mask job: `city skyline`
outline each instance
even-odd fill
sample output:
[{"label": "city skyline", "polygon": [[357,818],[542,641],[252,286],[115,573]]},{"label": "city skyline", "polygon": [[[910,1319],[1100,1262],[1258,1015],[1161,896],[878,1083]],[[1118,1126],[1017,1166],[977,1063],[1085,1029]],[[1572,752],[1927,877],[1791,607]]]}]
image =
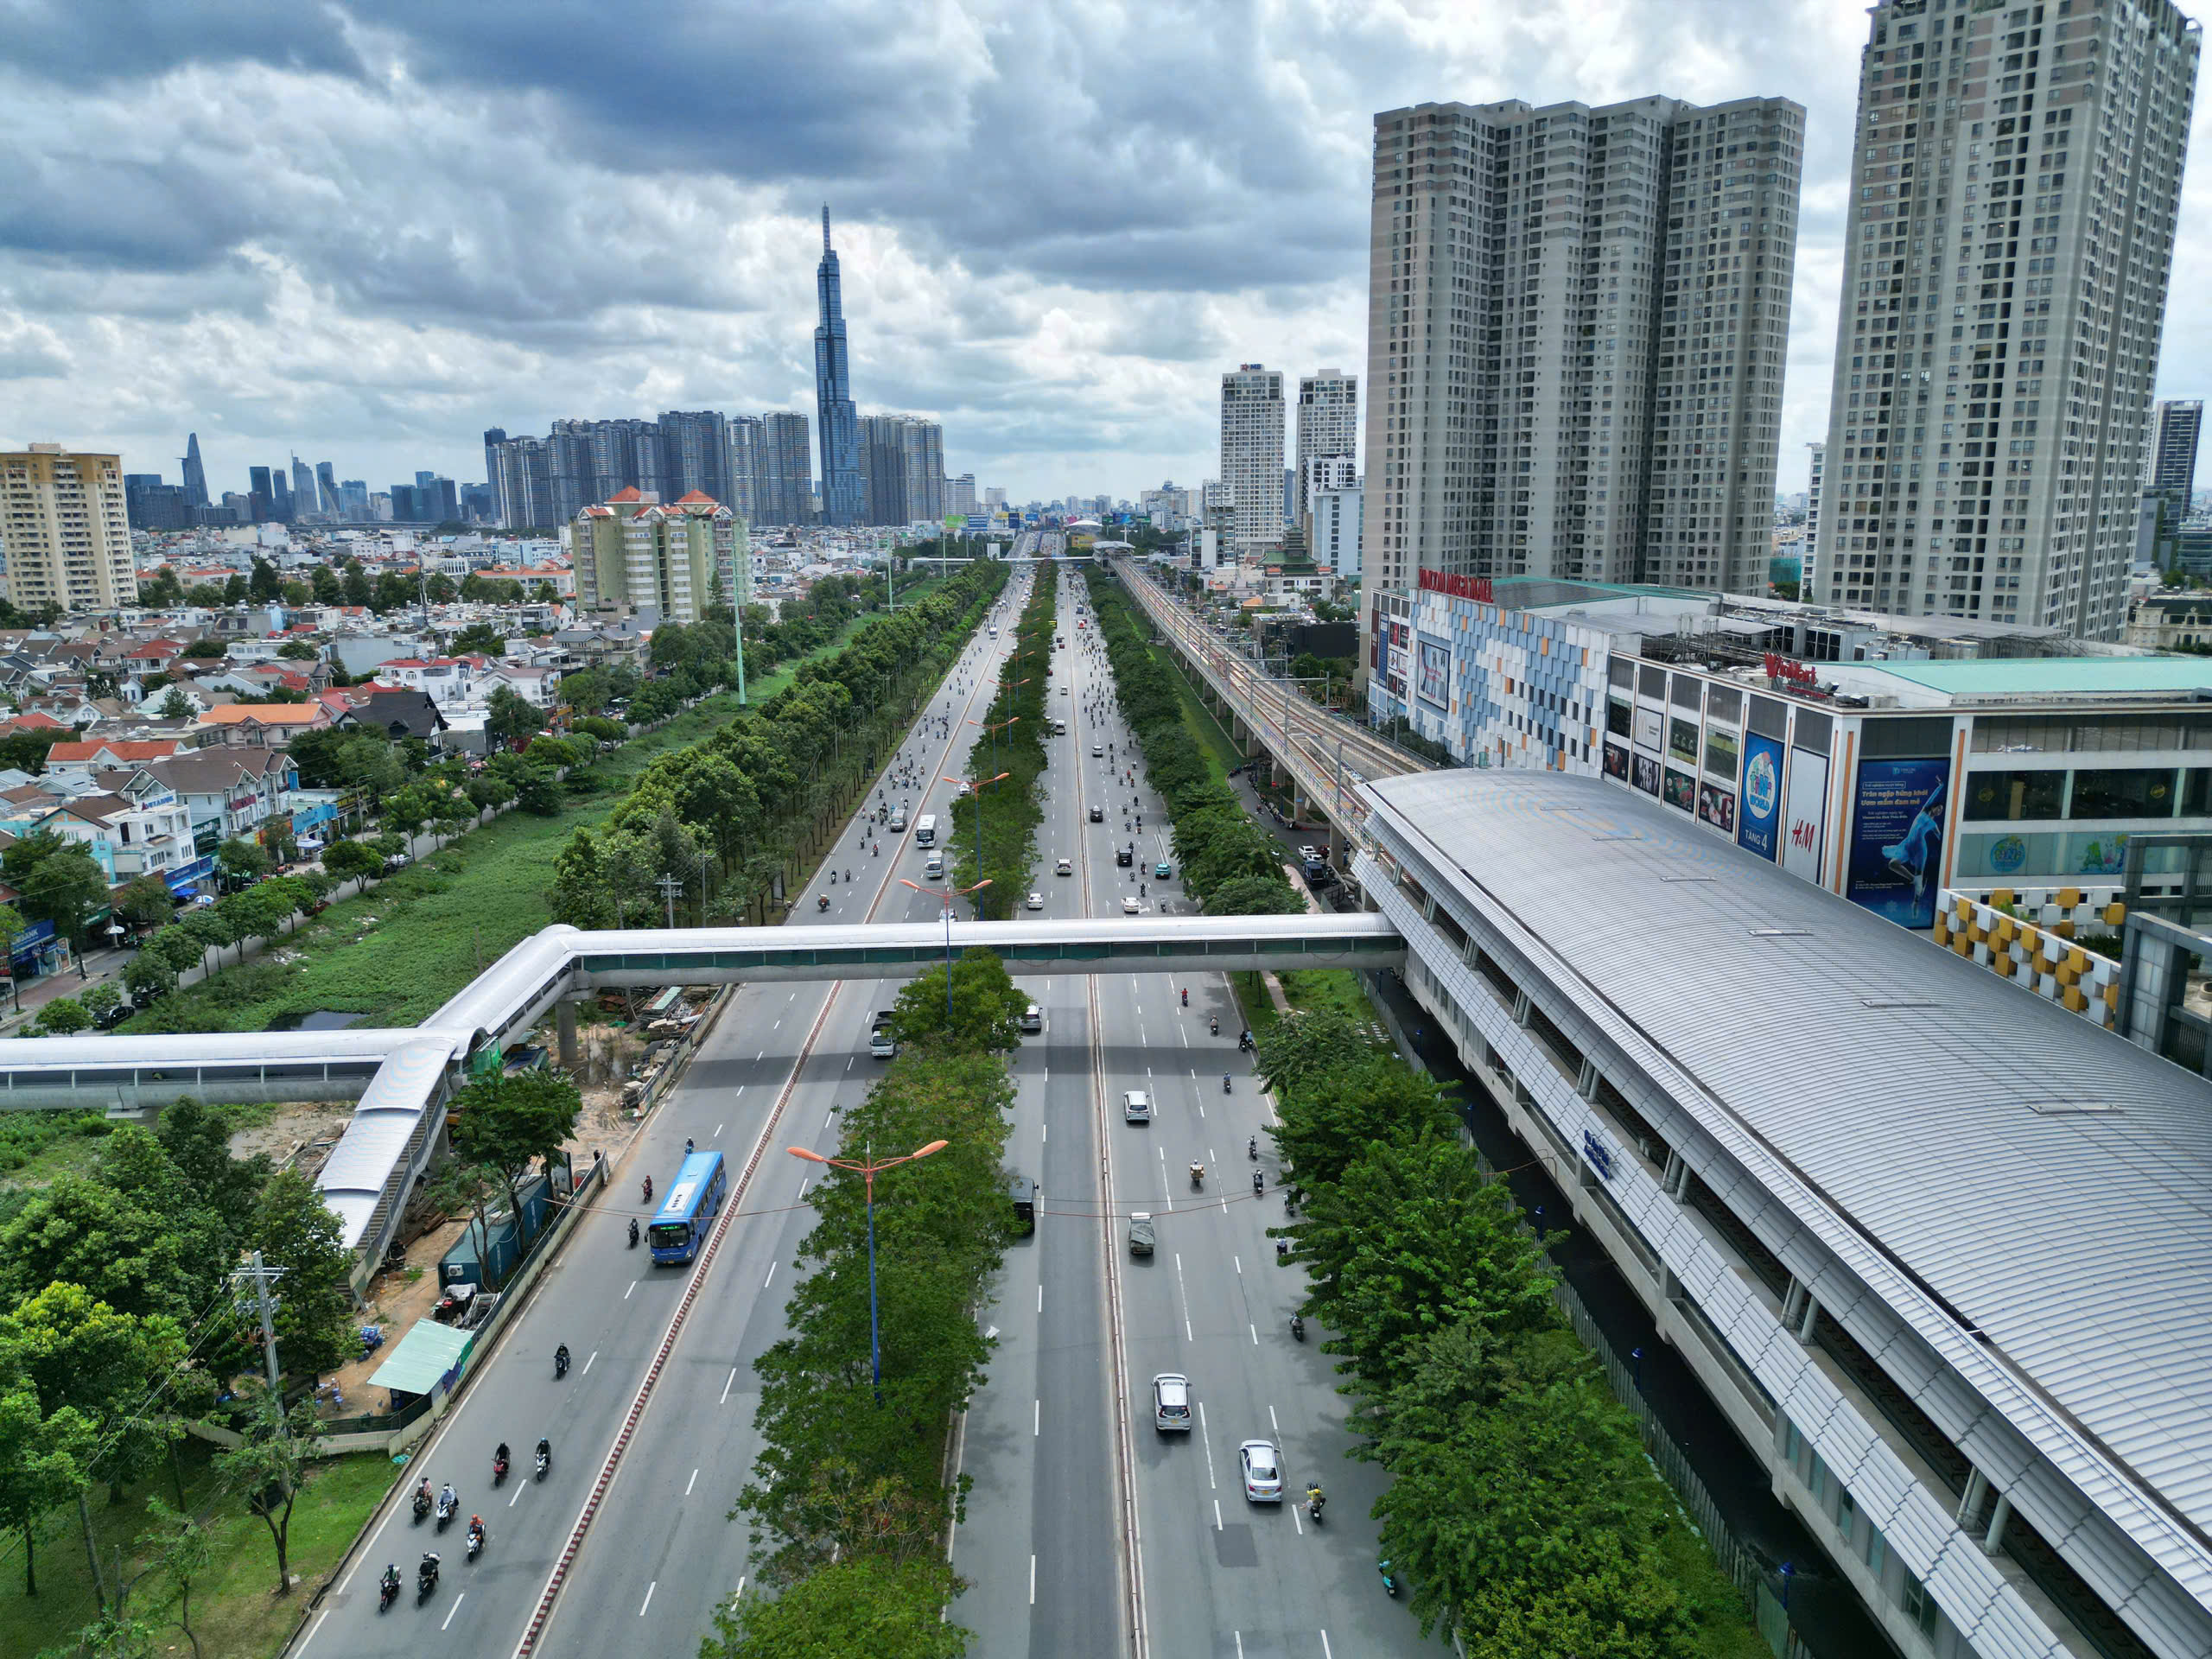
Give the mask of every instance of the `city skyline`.
[{"label": "city skyline", "polygon": [[[301,454],[346,454],[348,474],[381,481],[426,468],[466,480],[484,427],[535,431],[570,410],[810,409],[818,203],[835,200],[860,410],[924,414],[957,437],[948,465],[1048,499],[1071,477],[1119,494],[1213,473],[1219,374],[1254,359],[1301,375],[1333,364],[1373,384],[1365,353],[1367,169],[1374,113],[1431,100],[1605,103],[1658,87],[1695,104],[1774,95],[1805,105],[1807,157],[1780,448],[1825,438],[1863,13],[1849,7],[1710,5],[1657,16],[1606,7],[1438,20],[1414,41],[1409,22],[1202,21],[1189,42],[1196,82],[1210,86],[1195,143],[1181,104],[1125,108],[1074,99],[1011,156],[983,142],[1033,73],[1065,79],[1036,43],[985,30],[909,42],[904,69],[861,66],[861,96],[821,96],[836,121],[748,116],[714,136],[604,103],[600,42],[554,19],[519,56],[459,21],[390,22],[371,51],[321,15],[280,42],[210,6],[108,49],[95,82],[76,77],[76,47],[27,37],[6,129],[41,176],[85,182],[70,207],[22,219],[0,253],[0,370],[12,442],[51,438],[173,477],[185,433],[198,430],[213,489],[245,489],[246,467]],[[744,75],[790,85],[804,106],[833,51],[803,22],[744,45]],[[2195,397],[2212,377],[2212,327],[2183,307],[2171,318],[2155,396]],[[1112,22],[1073,4],[1049,8],[1088,42],[1071,73],[1088,83],[1145,46],[1141,18]],[[157,175],[129,161],[129,133],[205,104],[213,139]],[[2186,175],[2176,265],[2212,254],[2212,172]],[[734,40],[685,41],[684,76],[730,73]],[[334,159],[245,186],[271,149]],[[645,18],[622,52],[665,59],[671,26]],[[337,183],[339,168],[385,179],[373,213]],[[395,263],[389,249],[409,242],[439,252]],[[480,103],[448,94],[486,77]]]}]

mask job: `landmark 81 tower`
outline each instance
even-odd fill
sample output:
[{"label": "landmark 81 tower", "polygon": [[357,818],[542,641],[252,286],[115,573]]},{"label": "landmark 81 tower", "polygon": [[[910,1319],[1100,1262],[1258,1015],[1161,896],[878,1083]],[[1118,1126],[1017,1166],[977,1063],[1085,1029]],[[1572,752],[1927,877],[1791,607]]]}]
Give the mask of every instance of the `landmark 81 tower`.
[{"label": "landmark 81 tower", "polygon": [[849,526],[861,522],[862,510],[856,411],[850,393],[847,338],[842,310],[838,258],[830,244],[830,218],[826,203],[823,210],[823,253],[817,271],[820,319],[815,334],[818,423],[823,467],[822,498],[824,523]]}]

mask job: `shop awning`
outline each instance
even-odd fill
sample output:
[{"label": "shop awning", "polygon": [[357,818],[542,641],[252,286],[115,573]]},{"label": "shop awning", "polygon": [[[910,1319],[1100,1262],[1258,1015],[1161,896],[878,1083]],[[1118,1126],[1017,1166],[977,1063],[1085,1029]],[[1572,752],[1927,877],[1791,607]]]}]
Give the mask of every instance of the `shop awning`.
[{"label": "shop awning", "polygon": [[456,1329],[425,1317],[414,1325],[368,1381],[371,1386],[420,1395],[430,1394],[441,1378],[460,1363],[473,1341],[474,1333]]}]

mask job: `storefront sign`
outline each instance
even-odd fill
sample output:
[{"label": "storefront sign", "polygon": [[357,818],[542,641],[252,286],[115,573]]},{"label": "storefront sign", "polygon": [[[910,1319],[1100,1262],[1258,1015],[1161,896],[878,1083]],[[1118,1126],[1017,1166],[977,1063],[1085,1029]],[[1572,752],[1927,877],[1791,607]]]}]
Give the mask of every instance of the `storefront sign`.
[{"label": "storefront sign", "polygon": [[1915,930],[1933,927],[1950,766],[1947,757],[1921,759],[1862,760],[1859,768],[1850,847],[1847,897],[1880,915]]},{"label": "storefront sign", "polygon": [[1745,737],[1740,808],[1737,835],[1739,845],[1771,861],[1777,858],[1780,828],[1782,747],[1774,740],[1751,733]]},{"label": "storefront sign", "polygon": [[1801,878],[1821,885],[1825,798],[1829,763],[1826,756],[1802,748],[1792,747],[1789,754],[1785,819],[1787,829],[1782,849],[1782,868]]},{"label": "storefront sign", "polygon": [[1495,603],[1493,582],[1491,577],[1457,575],[1425,569],[1419,572],[1419,586],[1422,590],[1437,592],[1486,603]]},{"label": "storefront sign", "polygon": [[1794,689],[1810,690],[1816,687],[1817,678],[1815,670],[1808,665],[1773,652],[1766,652],[1764,656],[1764,670],[1770,678],[1782,681]]}]

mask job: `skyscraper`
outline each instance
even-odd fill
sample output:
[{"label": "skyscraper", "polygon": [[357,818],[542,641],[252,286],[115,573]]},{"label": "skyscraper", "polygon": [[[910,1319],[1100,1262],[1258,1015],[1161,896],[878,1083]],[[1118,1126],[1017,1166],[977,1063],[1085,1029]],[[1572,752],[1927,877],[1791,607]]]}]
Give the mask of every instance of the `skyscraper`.
[{"label": "skyscraper", "polygon": [[735,491],[728,472],[729,436],[727,417],[717,410],[664,411],[658,418],[661,480],[670,498],[700,493],[734,509]]},{"label": "skyscraper", "polygon": [[831,245],[829,213],[825,203],[823,211],[823,254],[817,270],[820,320],[815,335],[818,424],[823,465],[822,493],[823,522],[836,526],[860,523],[864,510],[860,474],[856,407],[851,397],[846,330],[842,308],[841,278],[837,257]]},{"label": "skyscraper", "polygon": [[187,451],[181,461],[183,486],[189,501],[195,507],[210,505],[210,498],[200,447],[195,432],[188,435]]},{"label": "skyscraper", "polygon": [[1817,561],[1825,601],[2063,628],[2086,638],[2117,639],[2124,623],[2152,378],[2158,353],[2200,42],[2196,26],[2164,0],[2107,0],[2101,4],[1888,2],[1872,9],[1856,123],[1852,204],[1827,437],[1828,493]]},{"label": "skyscraper", "polygon": [[1291,510],[1303,528],[1310,517],[1309,463],[1321,458],[1351,457],[1356,475],[1358,445],[1357,378],[1334,369],[1325,369],[1300,379],[1297,415],[1295,499]]},{"label": "skyscraper", "polygon": [[1824,485],[1826,443],[1814,442],[1807,445],[1809,454],[1809,474],[1805,530],[1800,543],[1802,563],[1800,596],[1809,600],[1817,590],[1817,551],[1822,509],[1821,499]]},{"label": "skyscraper", "polygon": [[271,514],[277,521],[289,524],[293,521],[295,515],[292,493],[285,469],[282,465],[270,467]]},{"label": "skyscraper", "polygon": [[510,527],[505,513],[505,502],[499,493],[500,466],[499,457],[499,448],[508,441],[505,429],[493,428],[484,430],[483,436],[486,475],[493,505],[493,517],[498,524]]},{"label": "skyscraper", "polygon": [[1788,99],[1753,98],[1707,107],[1651,95],[1605,106],[1427,104],[1376,116],[1370,238],[1370,373],[1363,560],[1370,588],[1402,592],[1423,570],[1740,588],[1765,582],[1794,252],[1803,112]]},{"label": "skyscraper", "polygon": [[2202,400],[2165,400],[2157,404],[2145,471],[2145,490],[2160,497],[2170,521],[2177,525],[2190,510],[2203,409]]},{"label": "skyscraper", "polygon": [[9,601],[27,610],[52,605],[63,611],[109,611],[136,602],[137,592],[123,474],[116,454],[73,454],[56,443],[33,443],[27,451],[0,454],[0,545],[5,549],[5,571],[0,582]]},{"label": "skyscraper", "polygon": [[317,480],[307,464],[294,454],[290,463],[295,517],[302,518],[320,512]]},{"label": "skyscraper", "polygon": [[762,416],[766,444],[760,523],[791,525],[807,522],[812,514],[813,470],[809,426],[802,411],[772,411]]},{"label": "skyscraper", "polygon": [[334,519],[342,518],[343,510],[338,482],[335,478],[334,463],[327,461],[315,465],[315,476],[318,488],[319,509],[325,517]]},{"label": "skyscraper", "polygon": [[1238,555],[1281,543],[1283,532],[1283,470],[1285,426],[1282,375],[1257,364],[1246,364],[1222,377],[1220,428],[1220,467],[1234,514],[1232,537]]}]

